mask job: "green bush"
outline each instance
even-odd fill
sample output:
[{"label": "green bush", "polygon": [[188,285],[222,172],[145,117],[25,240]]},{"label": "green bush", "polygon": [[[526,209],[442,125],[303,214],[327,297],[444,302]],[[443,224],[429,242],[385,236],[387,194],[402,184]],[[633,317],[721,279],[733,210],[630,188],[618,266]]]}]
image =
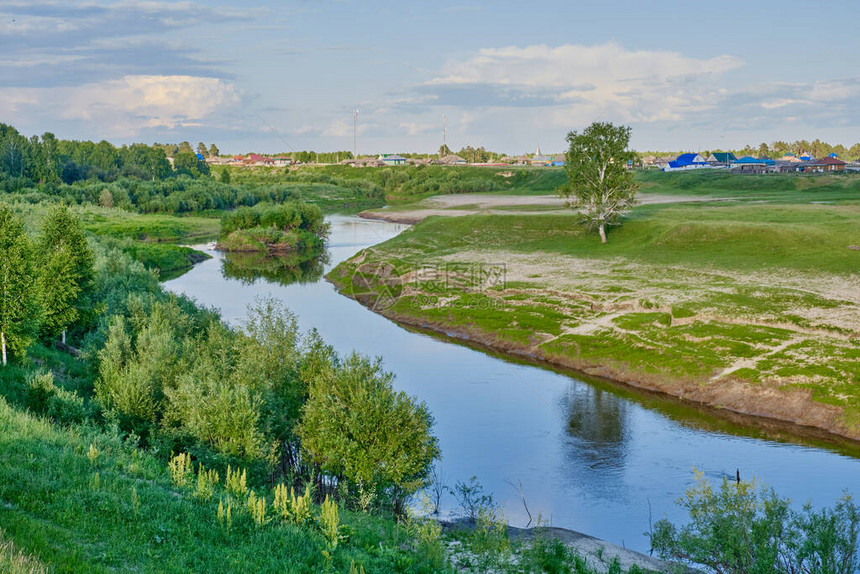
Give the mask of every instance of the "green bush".
[{"label": "green bush", "polygon": [[718,490],[714,490],[701,472],[696,473],[697,482],[678,503],[689,511],[691,522],[679,528],[665,519],[658,521],[651,536],[652,547],[663,557],[705,566],[718,572],[793,574],[799,572],[815,572],[839,574],[853,574],[860,566],[858,539],[860,532],[860,511],[847,493],[832,509],[816,511],[807,505],[799,512],[792,509],[788,499],[779,498],[774,491],[752,482],[733,482],[725,478]]},{"label": "green bush", "polygon": [[28,379],[26,402],[27,407],[32,411],[44,415],[62,424],[81,423],[94,414],[92,410],[76,392],[70,392],[55,385],[53,374],[49,372],[34,372]]},{"label": "green bush", "polygon": [[349,480],[359,506],[366,508],[379,496],[389,501],[396,513],[403,513],[406,498],[425,485],[433,462],[439,455],[436,438],[430,433],[432,418],[424,404],[415,402],[404,393],[392,389],[393,374],[382,370],[380,361],[352,354],[332,371],[310,381],[310,392],[298,431],[303,447],[325,471]]}]

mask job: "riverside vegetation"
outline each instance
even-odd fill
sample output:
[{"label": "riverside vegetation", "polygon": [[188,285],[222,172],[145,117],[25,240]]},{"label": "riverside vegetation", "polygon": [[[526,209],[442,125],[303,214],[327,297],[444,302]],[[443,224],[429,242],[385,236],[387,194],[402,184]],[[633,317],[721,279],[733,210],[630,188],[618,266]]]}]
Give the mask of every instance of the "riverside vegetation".
[{"label": "riverside vegetation", "polygon": [[[191,160],[170,172],[148,146],[123,147],[68,141],[54,149],[50,136],[24,144],[14,130],[2,125],[2,217],[3,265],[20,277],[12,311],[4,299],[4,333],[9,332],[9,361],[0,373],[0,569],[16,571],[193,570],[259,571],[430,572],[454,570],[529,572],[621,572],[620,564],[583,558],[549,536],[524,545],[509,540],[497,509],[487,502],[460,501],[475,510],[477,525],[471,533],[442,533],[437,522],[408,516],[405,503],[429,479],[430,465],[439,454],[426,407],[394,389],[380,362],[358,355],[339,357],[315,333],[299,334],[292,315],[272,301],[259,301],[241,327],[229,327],[213,312],[160,289],[157,272],[175,254],[190,255],[169,242],[211,239],[218,234],[222,210],[246,206],[261,214],[272,204],[311,202],[326,210],[418,199],[437,193],[485,190],[500,193],[548,193],[564,179],[561,170],[495,170],[443,168],[218,171],[213,178]],[[339,432],[345,425],[357,430],[352,435]]]},{"label": "riverside vegetation", "polygon": [[[371,305],[390,299],[391,305],[377,307],[384,314],[402,322],[460,336],[508,352],[522,354],[717,407],[796,422],[860,440],[860,256],[857,220],[860,213],[860,178],[850,175],[816,177],[746,176],[719,173],[645,174],[638,177],[643,192],[705,201],[639,206],[602,246],[572,214],[519,214],[428,218],[400,236],[362,252],[333,271],[329,277],[347,295]],[[480,275],[503,266],[504,276]]]},{"label": "riverside vegetation", "polygon": [[[84,314],[67,324],[70,342],[82,351],[79,356],[52,347],[53,330],[18,346],[0,375],[0,525],[3,529],[1,567],[21,571],[102,571],[107,569],[265,571],[433,572],[450,570],[447,545],[457,543],[460,568],[496,568],[502,571],[594,571],[583,558],[549,539],[523,546],[509,542],[495,515],[486,513],[474,535],[444,535],[435,521],[404,517],[406,497],[424,484],[431,461],[438,456],[426,408],[391,388],[391,377],[378,362],[356,355],[339,357],[313,333],[301,336],[290,313],[271,301],[261,301],[241,328],[229,328],[214,313],[161,290],[156,276],[118,248],[91,236],[87,296],[78,303]],[[78,223],[66,216],[67,233],[80,234]],[[345,424],[355,432],[342,435]]]},{"label": "riverside vegetation", "polygon": [[[455,555],[459,569],[514,571],[594,571],[593,564],[550,539],[527,545],[509,542],[496,514],[486,514],[473,535],[444,535],[435,521],[408,516],[406,500],[426,483],[431,464],[439,455],[425,406],[392,389],[391,377],[378,362],[358,355],[339,357],[315,333],[299,334],[292,314],[271,301],[260,301],[240,328],[229,327],[214,313],[161,290],[158,275],[134,259],[148,240],[210,237],[217,219],[140,214],[83,201],[77,206],[63,207],[55,196],[4,193],[0,216],[4,277],[15,276],[17,293],[2,301],[4,339],[8,337],[8,363],[0,371],[0,569],[16,571],[192,570],[259,571],[428,572],[449,571]],[[67,343],[57,344],[64,330]]]}]

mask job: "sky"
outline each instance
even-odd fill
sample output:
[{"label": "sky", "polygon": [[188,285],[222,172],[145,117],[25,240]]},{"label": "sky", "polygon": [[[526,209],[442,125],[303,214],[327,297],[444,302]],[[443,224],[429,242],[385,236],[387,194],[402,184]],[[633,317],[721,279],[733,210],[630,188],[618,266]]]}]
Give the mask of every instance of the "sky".
[{"label": "sky", "polygon": [[247,2],[73,1],[0,1],[0,119],[28,136],[49,131],[64,139],[105,140],[115,143],[213,142],[225,153],[353,150],[355,109],[358,154],[437,151],[444,139],[454,151],[468,145],[514,154],[563,151],[566,134],[600,120],[632,126],[632,147],[641,150],[694,151],[735,148],[778,140],[817,139],[849,146],[860,141],[860,41],[857,0],[833,0],[822,4],[789,0],[724,1],[705,3],[651,1],[433,2],[267,1]]}]

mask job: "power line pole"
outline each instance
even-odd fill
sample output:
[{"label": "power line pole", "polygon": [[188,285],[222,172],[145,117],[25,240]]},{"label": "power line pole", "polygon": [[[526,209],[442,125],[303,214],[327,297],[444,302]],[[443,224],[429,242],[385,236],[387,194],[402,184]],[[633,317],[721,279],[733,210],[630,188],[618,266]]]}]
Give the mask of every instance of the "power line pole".
[{"label": "power line pole", "polygon": [[353,147],[354,159],[358,160],[357,147],[357,118],[359,113],[359,109],[354,109],[353,115],[354,123],[354,145]]}]

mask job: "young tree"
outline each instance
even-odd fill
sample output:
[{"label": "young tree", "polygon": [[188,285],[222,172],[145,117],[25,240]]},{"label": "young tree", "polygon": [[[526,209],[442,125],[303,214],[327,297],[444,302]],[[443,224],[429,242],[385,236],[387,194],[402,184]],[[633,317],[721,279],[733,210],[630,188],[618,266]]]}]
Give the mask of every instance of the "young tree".
[{"label": "young tree", "polygon": [[568,184],[559,190],[560,195],[567,199],[570,207],[581,212],[588,223],[598,228],[602,243],[606,243],[605,225],[617,224],[620,216],[629,211],[636,203],[635,195],[638,187],[633,178],[633,174],[626,166],[627,162],[635,158],[635,153],[628,149],[631,128],[626,126],[615,126],[611,123],[595,122],[580,133],[571,130],[567,137],[569,148],[566,155],[565,169],[568,177]]},{"label": "young tree", "polygon": [[407,498],[426,484],[432,463],[439,455],[437,440],[431,433],[432,417],[423,403],[416,403],[404,393],[392,390],[392,373],[383,371],[379,360],[373,361],[353,353],[333,370],[320,370],[309,384],[309,395],[298,430],[304,448],[325,471],[345,478],[356,488],[360,505],[366,507],[380,494],[389,497],[396,513],[402,512]]},{"label": "young tree", "polygon": [[0,347],[2,347],[2,366],[7,365],[7,347],[17,353],[23,353],[32,341],[38,329],[39,309],[36,285],[36,274],[33,267],[32,248],[31,243],[24,230],[23,224],[18,220],[7,206],[3,205],[0,209]]},{"label": "young tree", "polygon": [[41,272],[39,276],[39,291],[44,317],[42,328],[45,335],[55,337],[61,334],[63,343],[65,343],[67,328],[80,319],[89,307],[94,275],[94,256],[90,249],[78,219],[63,205],[51,210],[45,218],[42,232],[38,244],[38,251],[41,261]]}]

